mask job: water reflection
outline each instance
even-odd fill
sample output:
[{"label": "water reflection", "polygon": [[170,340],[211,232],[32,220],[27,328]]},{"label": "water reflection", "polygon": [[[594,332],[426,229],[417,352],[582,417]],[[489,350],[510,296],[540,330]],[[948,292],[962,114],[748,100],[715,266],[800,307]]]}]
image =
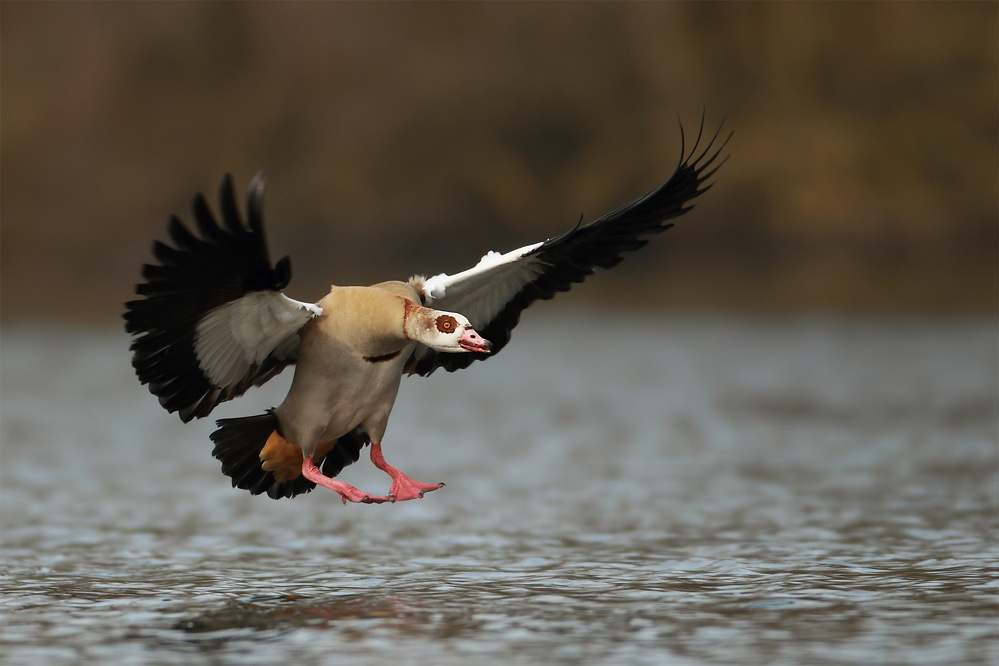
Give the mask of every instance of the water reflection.
[{"label": "water reflection", "polygon": [[[644,320],[637,343],[610,351],[599,342],[619,333],[583,314],[532,322],[493,367],[405,383],[385,446],[415,474],[449,482],[426,500],[392,506],[344,507],[327,493],[276,502],[232,490],[209,455],[210,422],[183,427],[134,386],[121,335],[100,331],[6,330],[3,341],[0,659],[3,663],[348,663],[509,661],[515,663],[871,663],[994,663],[998,657],[997,342],[995,322],[936,323],[788,322],[781,326],[712,319]],[[264,391],[221,415],[252,413],[276,401]],[[377,490],[384,476],[358,465],[349,480]]]}]

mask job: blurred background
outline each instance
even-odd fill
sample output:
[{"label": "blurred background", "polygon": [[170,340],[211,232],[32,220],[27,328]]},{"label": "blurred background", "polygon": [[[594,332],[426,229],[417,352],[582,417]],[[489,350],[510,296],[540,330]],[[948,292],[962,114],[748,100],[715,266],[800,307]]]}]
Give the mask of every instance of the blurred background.
[{"label": "blurred background", "polygon": [[707,130],[735,131],[715,187],[675,229],[568,298],[658,307],[768,312],[996,313],[999,89],[997,3],[596,3],[562,4],[126,3],[4,3],[1,7],[2,321],[62,318],[111,322],[118,316],[171,212],[189,220],[192,194],[204,190],[214,203],[221,176],[231,171],[241,191],[259,168],[269,174],[265,212],[273,259],[291,253],[296,274],[288,294],[303,300],[317,300],[329,286],[464,269],[488,249],[506,250],[559,233],[583,217],[587,222],[654,187],[670,173],[680,153],[679,115],[691,140],[705,111]]}]

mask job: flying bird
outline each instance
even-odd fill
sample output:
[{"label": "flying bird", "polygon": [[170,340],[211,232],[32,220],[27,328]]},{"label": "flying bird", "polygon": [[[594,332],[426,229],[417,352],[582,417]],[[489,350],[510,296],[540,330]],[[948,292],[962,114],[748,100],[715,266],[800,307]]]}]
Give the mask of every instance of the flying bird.
[{"label": "flying bird", "polygon": [[[270,263],[262,216],[264,172],[257,173],[248,187],[245,222],[238,208],[231,176],[225,175],[220,190],[221,224],[199,193],[192,204],[197,234],[172,215],[167,229],[173,245],[155,241],[152,249],[157,263],[145,265],[136,292],[141,298],[126,303],[126,331],[131,334],[132,363],[139,379],[169,413],[178,413],[183,423],[209,415],[216,406],[268,381],[291,364],[296,369],[287,397],[279,406],[259,415],[217,420],[213,453],[234,486],[277,499],[311,491],[317,484],[337,492],[344,502],[378,503],[417,499],[445,484],[417,482],[385,461],[381,443],[403,374],[427,376],[439,368],[452,372],[496,355],[508,342],[523,310],[536,301],[549,299],[602,268],[610,268],[621,261],[621,254],[644,246],[648,237],[674,226],[667,222],[691,210],[691,201],[712,187],[707,181],[725,160],[717,160],[731,133],[715,148],[722,124],[699,152],[704,119],[690,152],[684,148],[682,124],[680,159],[672,174],[652,191],[585,225],[578,224],[563,234],[504,253],[489,252],[473,267],[452,275],[418,276],[366,286],[335,286],[317,303],[299,302],[282,293],[292,278],[289,257]],[[372,463],[392,477],[388,495],[372,495],[335,478],[343,468],[357,461],[368,444]]]}]

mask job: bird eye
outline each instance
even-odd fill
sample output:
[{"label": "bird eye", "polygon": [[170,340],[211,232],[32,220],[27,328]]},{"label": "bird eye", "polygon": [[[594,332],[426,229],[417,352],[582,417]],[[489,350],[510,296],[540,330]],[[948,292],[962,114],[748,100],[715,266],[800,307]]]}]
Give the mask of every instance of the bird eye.
[{"label": "bird eye", "polygon": [[457,328],[457,320],[453,317],[449,315],[442,315],[437,318],[436,323],[437,329],[441,332],[447,334],[454,332]]}]

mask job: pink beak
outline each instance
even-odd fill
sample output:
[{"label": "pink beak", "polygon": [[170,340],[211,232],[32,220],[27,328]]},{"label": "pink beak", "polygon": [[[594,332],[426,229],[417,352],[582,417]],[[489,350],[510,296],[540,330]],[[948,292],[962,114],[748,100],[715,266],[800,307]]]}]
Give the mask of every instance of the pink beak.
[{"label": "pink beak", "polygon": [[459,346],[466,351],[488,353],[490,352],[492,347],[491,343],[480,336],[472,327],[468,326],[464,330],[459,342]]}]

